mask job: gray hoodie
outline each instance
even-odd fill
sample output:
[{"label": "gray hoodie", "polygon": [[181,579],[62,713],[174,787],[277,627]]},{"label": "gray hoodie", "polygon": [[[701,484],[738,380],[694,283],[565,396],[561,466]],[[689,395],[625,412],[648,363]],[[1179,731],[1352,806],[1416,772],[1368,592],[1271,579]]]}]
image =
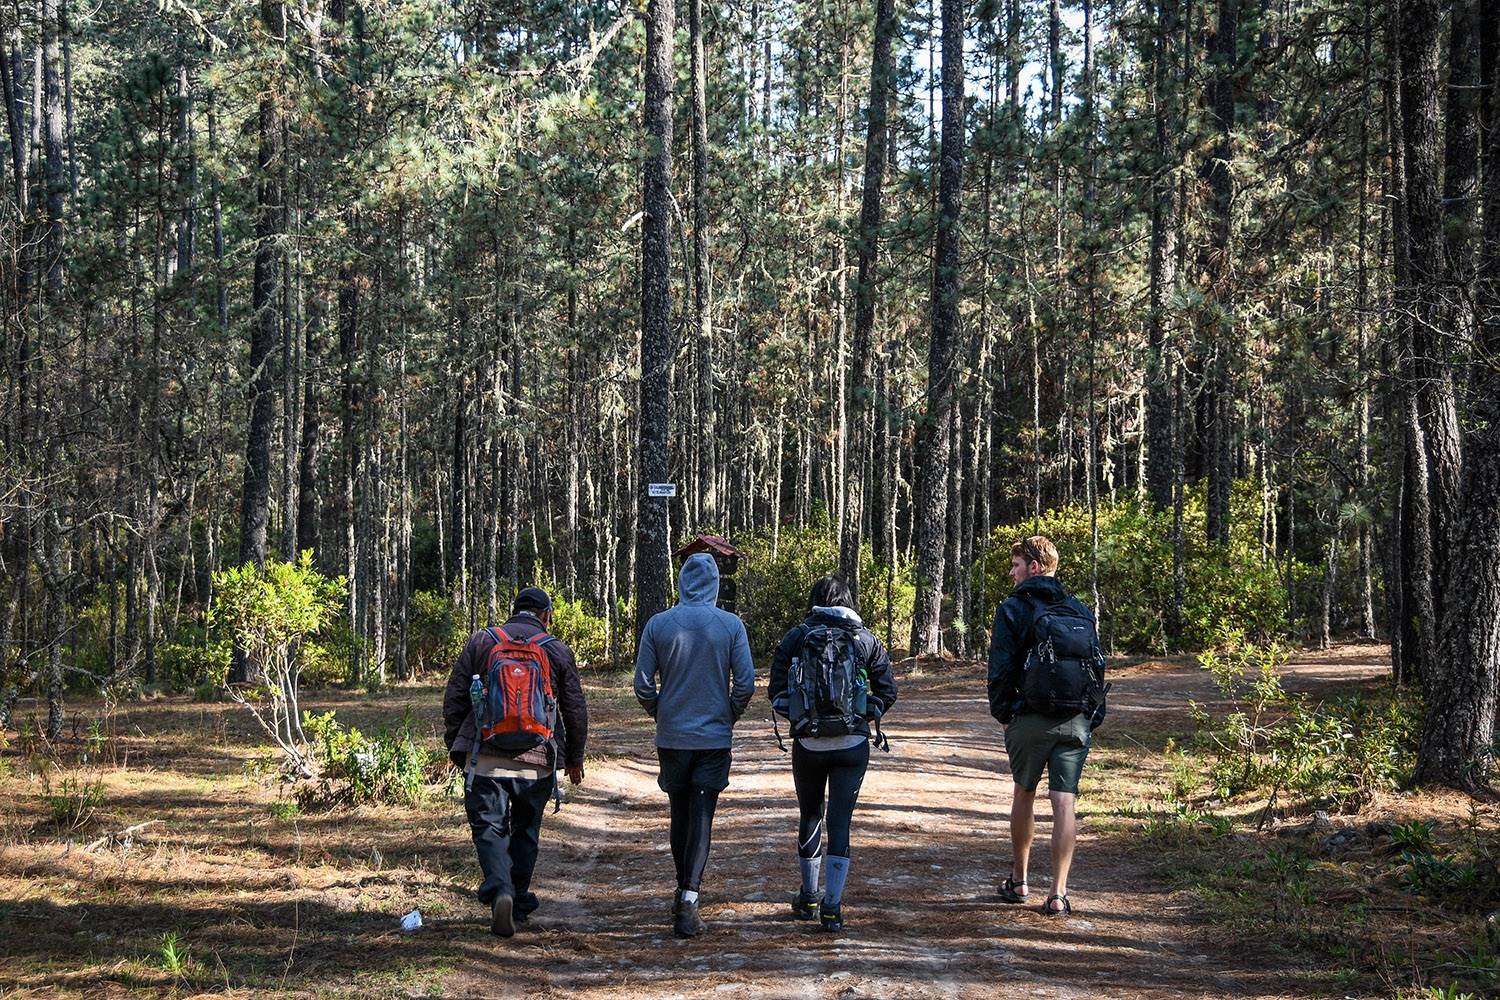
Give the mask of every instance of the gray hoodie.
[{"label": "gray hoodie", "polygon": [[745,710],[754,690],[755,674],[747,633],[740,618],[715,606],[719,588],[719,572],[714,559],[704,552],[687,558],[679,575],[679,604],[650,618],[639,643],[634,688],[639,703],[657,722],[656,746],[669,749],[719,749],[731,747],[732,727]]}]

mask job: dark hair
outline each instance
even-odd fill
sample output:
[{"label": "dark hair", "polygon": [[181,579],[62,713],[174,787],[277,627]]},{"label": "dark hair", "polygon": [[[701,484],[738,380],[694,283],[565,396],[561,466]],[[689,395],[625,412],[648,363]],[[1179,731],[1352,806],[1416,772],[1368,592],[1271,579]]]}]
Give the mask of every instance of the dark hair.
[{"label": "dark hair", "polygon": [[856,602],[849,586],[843,578],[837,575],[830,574],[819,578],[812,587],[810,597],[810,606],[815,607],[834,607],[841,606],[857,612]]}]

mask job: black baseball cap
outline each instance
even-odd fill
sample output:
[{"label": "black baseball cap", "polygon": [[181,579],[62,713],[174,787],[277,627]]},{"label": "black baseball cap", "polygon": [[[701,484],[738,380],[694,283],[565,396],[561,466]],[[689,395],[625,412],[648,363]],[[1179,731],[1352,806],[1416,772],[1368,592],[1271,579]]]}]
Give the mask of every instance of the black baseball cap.
[{"label": "black baseball cap", "polygon": [[538,587],[526,587],[519,591],[512,602],[512,612],[531,611],[538,612],[552,610],[552,603],[547,593]]}]

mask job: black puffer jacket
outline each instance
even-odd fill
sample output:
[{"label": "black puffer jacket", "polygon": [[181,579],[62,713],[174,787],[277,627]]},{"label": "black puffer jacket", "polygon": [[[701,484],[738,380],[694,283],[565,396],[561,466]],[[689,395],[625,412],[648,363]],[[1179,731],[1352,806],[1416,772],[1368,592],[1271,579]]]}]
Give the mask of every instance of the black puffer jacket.
[{"label": "black puffer jacket", "polygon": [[768,692],[774,711],[783,716],[787,713],[789,700],[788,679],[791,661],[801,647],[806,632],[815,625],[856,626],[855,645],[869,679],[867,719],[858,720],[858,731],[868,737],[870,729],[868,721],[881,718],[897,701],[897,693],[888,653],[876,636],[865,627],[856,612],[843,608],[815,608],[805,621],[787,631],[774,653]]}]

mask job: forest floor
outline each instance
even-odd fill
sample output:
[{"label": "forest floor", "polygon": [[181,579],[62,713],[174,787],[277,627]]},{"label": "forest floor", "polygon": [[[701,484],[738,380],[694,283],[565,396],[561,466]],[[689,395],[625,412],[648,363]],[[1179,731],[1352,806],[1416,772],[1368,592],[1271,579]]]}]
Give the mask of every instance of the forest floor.
[{"label": "forest floor", "polygon": [[[535,885],[544,908],[510,940],[493,938],[472,892],[476,870],[460,801],[440,790],[415,807],[369,806],[311,814],[292,810],[281,786],[254,775],[261,741],[238,706],[172,698],[120,706],[72,705],[84,720],[101,719],[93,763],[77,763],[90,734],[87,721],[56,750],[70,775],[103,778],[104,801],[88,829],[60,837],[50,825],[37,758],[11,747],[0,766],[0,998],[150,994],[635,998],[676,996],[939,997],[1239,997],[1380,996],[1426,978],[1372,934],[1368,952],[1331,961],[1271,916],[1240,908],[1238,926],[1216,918],[1223,906],[1177,874],[1178,855],[1143,833],[1170,777],[1169,742],[1190,734],[1189,701],[1213,707],[1217,693],[1196,663],[1185,660],[1124,663],[1112,670],[1111,714],[1083,775],[1080,842],[1070,890],[1076,914],[1061,919],[996,901],[995,887],[1008,865],[1009,784],[999,730],[985,711],[982,664],[961,661],[896,668],[902,695],[888,722],[893,752],[874,755],[855,819],[845,933],[832,937],[791,919],[786,901],[796,885],[795,813],[788,759],[775,745],[762,692],[737,730],[730,787],[721,798],[703,904],[708,933],[680,942],[669,931],[672,878],[663,795],[656,789],[652,731],[620,675],[592,674],[586,681],[593,723],[587,779],[546,822]],[[371,730],[397,722],[408,705],[420,729],[438,736],[440,690],[430,683],[372,694],[312,692],[303,705]],[[1297,656],[1286,671],[1286,686],[1319,696],[1378,686],[1389,665],[1383,646],[1343,646]],[[1500,827],[1500,813],[1456,795],[1383,795],[1346,823],[1423,818]],[[1444,948],[1469,926],[1420,927],[1426,910],[1391,899],[1391,935],[1429,934]],[[1040,799],[1032,891],[1044,897],[1048,870],[1048,806]],[[1253,850],[1266,834],[1236,834],[1196,858]],[[124,845],[87,846],[100,835],[150,821]],[[426,926],[412,935],[398,931],[398,917],[420,907]]]}]

